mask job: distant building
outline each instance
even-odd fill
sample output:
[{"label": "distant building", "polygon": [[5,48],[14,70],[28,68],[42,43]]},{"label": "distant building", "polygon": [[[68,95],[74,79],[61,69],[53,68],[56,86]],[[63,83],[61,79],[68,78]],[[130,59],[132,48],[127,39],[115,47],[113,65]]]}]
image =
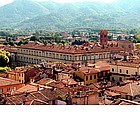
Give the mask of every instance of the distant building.
[{"label": "distant building", "polygon": [[19,65],[38,64],[42,62],[55,62],[72,63],[76,63],[85,64],[86,62],[90,63],[94,63],[98,61],[106,60],[110,60],[112,58],[112,54],[117,53],[118,53],[121,51],[132,51],[134,47],[133,48],[133,43],[125,43],[125,45],[120,43],[121,42],[109,42],[108,45],[101,46],[99,43],[95,43],[91,42],[83,45],[76,46],[72,46],[54,45],[39,45],[34,43],[30,43],[26,45],[20,46],[22,47],[17,47],[18,52],[17,55],[18,63]]},{"label": "distant building", "polygon": [[100,33],[100,44],[103,45],[107,45],[108,43],[108,30],[101,30]]},{"label": "distant building", "polygon": [[108,31],[106,30],[101,30],[100,33],[100,42],[91,42],[85,43],[82,45],[68,45],[66,46],[62,44],[51,44],[47,45],[39,43],[31,42],[28,43],[30,44],[22,45],[17,47],[17,59],[18,65],[26,65],[31,64],[29,65],[38,64],[42,62],[48,62],[46,63],[53,62],[73,63],[85,64],[88,63],[94,63],[98,61],[109,60],[111,59],[113,54],[118,53],[121,51],[133,52],[134,46],[132,42],[126,40],[114,41],[108,41]]},{"label": "distant building", "polygon": [[63,37],[68,37],[70,35],[66,32],[62,32],[59,34]]}]

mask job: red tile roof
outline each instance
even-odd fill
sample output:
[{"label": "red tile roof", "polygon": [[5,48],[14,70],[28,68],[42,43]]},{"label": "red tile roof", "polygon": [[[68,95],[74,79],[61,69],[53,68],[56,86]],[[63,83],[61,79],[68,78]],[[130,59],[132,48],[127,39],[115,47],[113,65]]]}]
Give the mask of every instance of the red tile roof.
[{"label": "red tile roof", "polygon": [[56,99],[55,95],[52,91],[48,89],[43,89],[45,90],[37,91],[28,92],[30,91],[26,92],[24,92],[10,96],[7,96],[6,99],[7,100],[6,104],[9,105],[23,105],[21,104],[28,105],[43,105],[41,104],[45,105],[46,104],[47,106],[48,102],[48,101],[52,101]]},{"label": "red tile roof", "polygon": [[85,66],[81,66],[83,67],[79,68],[79,71],[81,71],[85,74],[95,74],[99,73],[99,70],[95,69],[96,68],[92,68]]},{"label": "red tile roof", "polygon": [[36,82],[36,84],[43,85],[44,85],[50,84],[55,81],[49,78],[44,78]]},{"label": "red tile roof", "polygon": [[136,82],[132,82],[134,83],[130,83],[120,86],[114,86],[108,89],[110,90],[121,94],[122,92],[122,94],[126,94],[132,96],[140,95],[140,85]]},{"label": "red tile roof", "polygon": [[89,53],[106,52],[115,51],[119,52],[124,50],[125,49],[121,47],[123,46],[118,46],[115,44],[112,46],[109,44],[103,48],[98,44],[100,43],[94,43],[93,45],[90,43],[84,45],[76,46],[69,46],[53,45],[46,45],[46,46],[42,44],[37,44],[33,42],[30,43],[16,48],[28,49],[37,50],[41,50],[62,53],[70,53],[74,54]]},{"label": "red tile roof", "polygon": [[37,89],[37,86],[30,84],[27,85],[15,91],[14,94],[17,94],[25,92],[32,92],[37,91],[38,87]]},{"label": "red tile roof", "polygon": [[63,84],[68,85],[76,85],[77,83],[74,79],[70,78],[66,79],[63,79],[62,82]]},{"label": "red tile roof", "polygon": [[8,47],[10,46],[0,45],[0,49],[7,51],[11,53],[17,53],[17,48],[13,46]]},{"label": "red tile roof", "polygon": [[111,105],[140,105],[140,103],[137,102],[124,99],[119,99],[116,101],[111,103]]},{"label": "red tile roof", "polygon": [[22,83],[9,79],[0,77],[0,87],[5,86],[13,85],[20,84]]}]

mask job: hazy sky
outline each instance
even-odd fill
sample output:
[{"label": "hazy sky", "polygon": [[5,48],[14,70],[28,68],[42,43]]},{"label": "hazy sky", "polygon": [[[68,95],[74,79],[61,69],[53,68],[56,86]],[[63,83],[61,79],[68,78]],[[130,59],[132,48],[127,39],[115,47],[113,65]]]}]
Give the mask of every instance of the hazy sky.
[{"label": "hazy sky", "polygon": [[[71,2],[84,1],[96,1],[107,2],[111,2],[115,0],[53,0],[51,1],[62,2]],[[0,6],[4,5],[13,1],[15,0],[0,0]],[[49,1],[47,0],[34,0],[37,1]]]}]

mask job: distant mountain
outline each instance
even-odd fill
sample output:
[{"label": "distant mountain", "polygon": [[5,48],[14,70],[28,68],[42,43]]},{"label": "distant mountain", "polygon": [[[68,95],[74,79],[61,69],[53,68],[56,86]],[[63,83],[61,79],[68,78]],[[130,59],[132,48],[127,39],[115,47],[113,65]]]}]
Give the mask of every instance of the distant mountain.
[{"label": "distant mountain", "polygon": [[121,28],[126,29],[131,28],[140,29],[140,1],[138,0],[116,0],[118,1],[112,3],[90,2],[85,2],[67,3],[45,2],[36,2],[32,0],[15,0],[14,2],[1,7],[0,8],[0,28],[5,28],[24,29],[28,29],[32,30],[36,29],[57,30],[61,30],[79,28],[85,28],[89,27],[97,29],[102,28],[115,29],[119,29]]},{"label": "distant mountain", "polygon": [[9,25],[7,26],[11,25],[10,26],[15,24],[16,26],[16,24],[25,20],[27,20],[35,17],[38,16],[46,14],[49,14],[49,11],[44,7],[40,4],[36,2],[29,0],[15,0],[14,2],[6,5],[2,7],[0,7],[0,21],[1,21],[0,25],[4,26],[5,25]]}]

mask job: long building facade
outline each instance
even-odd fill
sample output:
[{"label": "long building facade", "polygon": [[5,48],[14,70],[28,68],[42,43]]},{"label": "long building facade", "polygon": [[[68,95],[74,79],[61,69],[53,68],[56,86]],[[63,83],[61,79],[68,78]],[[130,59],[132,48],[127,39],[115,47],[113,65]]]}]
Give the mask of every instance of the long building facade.
[{"label": "long building facade", "polygon": [[40,44],[33,42],[28,43],[30,44],[19,46],[21,47],[17,47],[17,57],[18,63],[19,65],[32,64],[38,64],[42,62],[54,62],[73,63],[77,63],[81,64],[90,63],[94,63],[98,61],[107,60],[111,59],[113,55],[120,52],[121,51],[126,51],[131,52],[134,48],[133,43],[126,41],[120,41],[116,42],[114,41],[112,42],[108,42],[108,44],[106,45],[101,45],[98,43],[93,43],[93,42],[86,44],[78,46],[66,46],[49,44],[49,45]]}]

